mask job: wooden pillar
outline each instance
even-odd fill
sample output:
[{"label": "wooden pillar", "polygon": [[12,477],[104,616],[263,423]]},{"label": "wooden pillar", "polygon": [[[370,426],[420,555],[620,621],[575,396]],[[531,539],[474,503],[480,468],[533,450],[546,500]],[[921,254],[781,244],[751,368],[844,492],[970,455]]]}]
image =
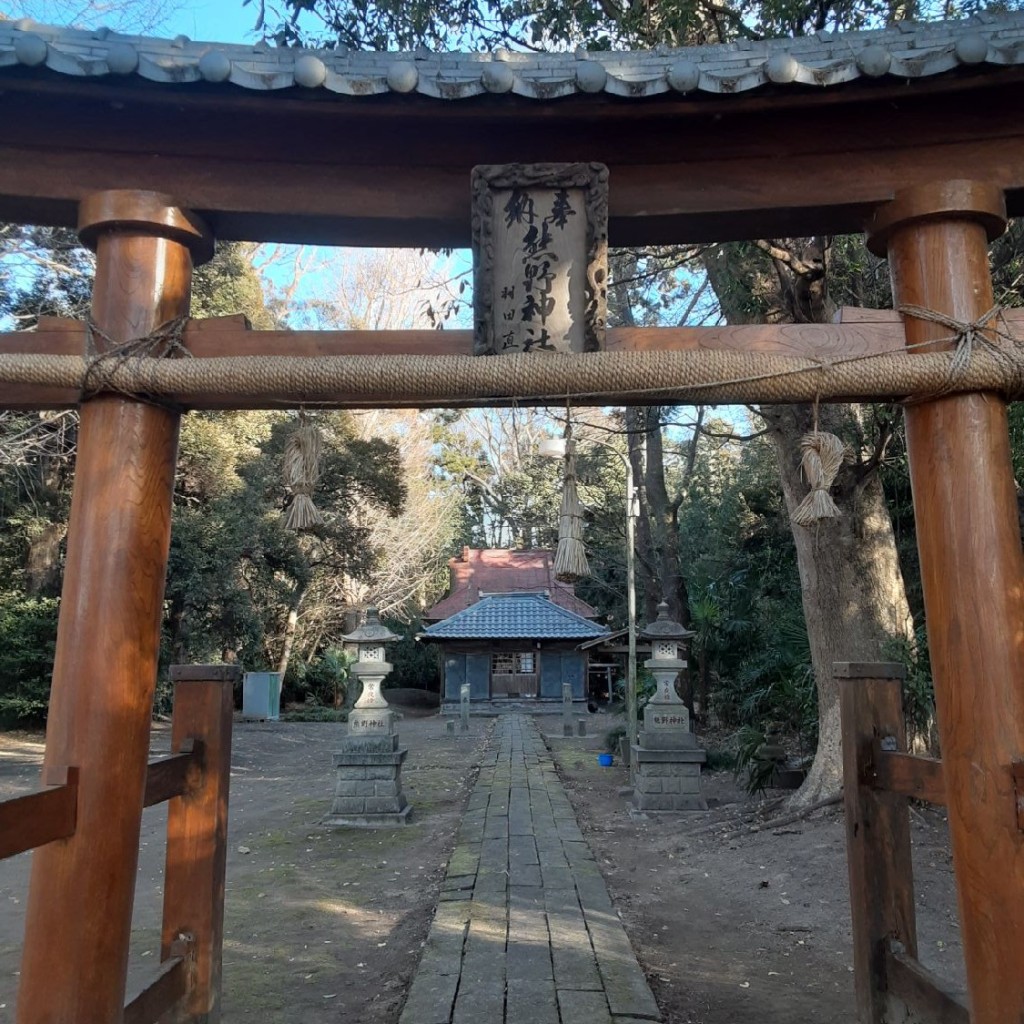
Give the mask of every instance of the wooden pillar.
[{"label": "wooden pillar", "polygon": [[[972,394],[942,397],[906,407],[907,440],[956,879],[973,1024],[1002,1024],[1024,1021],[1024,836],[1018,827],[1012,764],[1024,755],[1024,571],[1005,402],[995,394]],[[869,246],[888,255],[896,303],[918,305],[966,321],[974,321],[994,305],[986,244],[1006,223],[1002,192],[990,185],[955,181],[907,190],[878,211],[869,229]],[[950,329],[907,316],[906,333],[908,345],[949,338]]]},{"label": "wooden pillar", "polygon": [[873,789],[869,777],[877,741],[894,738],[897,750],[906,750],[901,684],[905,671],[902,665],[835,663],[834,672],[839,685],[842,724],[843,778],[857,1011],[860,1024],[885,1024],[887,1013],[885,965],[890,943],[897,940],[909,955],[916,957],[917,947],[909,817],[906,797]]},{"label": "wooden pillar", "polygon": [[[179,424],[178,412],[119,396],[105,395],[83,403],[44,760],[44,781],[67,767],[79,768],[77,827],[73,836],[38,849],[33,855],[17,1016],[19,1024],[115,1024],[122,1016],[164,588]],[[164,196],[143,192],[104,192],[86,198],[80,208],[80,236],[98,252],[91,317],[115,344],[146,335],[163,322],[188,312],[193,256],[209,254],[208,238],[201,226]]]}]

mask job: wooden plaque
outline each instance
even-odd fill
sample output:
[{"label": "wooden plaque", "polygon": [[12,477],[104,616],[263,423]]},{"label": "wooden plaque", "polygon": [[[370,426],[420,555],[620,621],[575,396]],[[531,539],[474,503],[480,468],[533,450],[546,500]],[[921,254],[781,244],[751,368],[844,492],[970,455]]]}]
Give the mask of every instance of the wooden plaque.
[{"label": "wooden plaque", "polygon": [[489,165],[472,169],[472,218],[474,265],[474,350],[477,355],[535,351],[580,352],[603,349],[607,302],[607,243],[608,169],[600,163]]}]

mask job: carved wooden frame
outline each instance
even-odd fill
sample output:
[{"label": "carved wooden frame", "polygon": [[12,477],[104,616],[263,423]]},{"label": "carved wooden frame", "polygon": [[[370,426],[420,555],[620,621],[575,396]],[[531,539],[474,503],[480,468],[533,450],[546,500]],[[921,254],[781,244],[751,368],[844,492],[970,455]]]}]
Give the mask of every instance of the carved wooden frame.
[{"label": "carved wooden frame", "polygon": [[495,298],[493,224],[494,198],[496,192],[514,188],[568,188],[584,190],[587,262],[585,278],[584,315],[584,352],[603,350],[607,315],[608,252],[608,168],[602,163],[589,163],[480,165],[473,168],[471,180],[472,206],[472,245],[474,269],[474,354],[479,355],[496,354],[499,350],[494,325]]}]

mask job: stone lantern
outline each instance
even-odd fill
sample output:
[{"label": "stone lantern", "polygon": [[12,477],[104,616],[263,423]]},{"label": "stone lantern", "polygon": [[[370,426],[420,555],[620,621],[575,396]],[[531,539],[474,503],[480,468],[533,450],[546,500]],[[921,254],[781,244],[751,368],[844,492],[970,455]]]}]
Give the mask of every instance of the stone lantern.
[{"label": "stone lantern", "polygon": [[408,751],[399,747],[399,738],[394,728],[394,716],[379,688],[393,667],[386,659],[385,644],[401,639],[380,623],[376,608],[369,608],[364,625],[342,638],[357,647],[357,660],[349,670],[363,685],[362,692],[348,718],[348,731],[333,759],[336,772],[336,788],[330,814],[324,819],[324,824],[382,827],[404,824],[411,810],[401,790],[401,768]]},{"label": "stone lantern", "polygon": [[638,743],[632,752],[634,788],[632,806],[638,812],[651,813],[707,809],[700,787],[701,766],[707,754],[699,747],[691,731],[688,709],[676,693],[675,680],[688,663],[681,655],[680,646],[696,634],[669,618],[667,602],[658,605],[658,618],[643,629],[640,636],[652,642],[652,656],[643,663],[655,679],[657,690],[646,706]]},{"label": "stone lantern", "polygon": [[346,642],[357,646],[357,661],[351,666],[350,673],[362,682],[362,692],[349,716],[349,735],[356,735],[390,730],[393,715],[380,689],[382,682],[392,670],[392,665],[386,659],[385,644],[401,639],[379,621],[377,609],[372,607],[367,610],[365,623],[353,632],[341,638]]},{"label": "stone lantern", "polygon": [[[675,681],[681,671],[687,667],[687,661],[680,657],[680,646],[696,634],[668,617],[668,603],[663,601],[658,606],[658,618],[642,630],[641,637],[652,641],[652,657],[644,662],[645,667],[650,671],[657,685],[656,693],[648,703],[647,708],[654,708],[654,715],[669,715],[682,716],[680,720],[669,722],[660,722],[656,725],[680,726],[688,733],[690,727],[688,709],[676,692]],[[648,728],[648,716],[645,709],[644,727]]]}]

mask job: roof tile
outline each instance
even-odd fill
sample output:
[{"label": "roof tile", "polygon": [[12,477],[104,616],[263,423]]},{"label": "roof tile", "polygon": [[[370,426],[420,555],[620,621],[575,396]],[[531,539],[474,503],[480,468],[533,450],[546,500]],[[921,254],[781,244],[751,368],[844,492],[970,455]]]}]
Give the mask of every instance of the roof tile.
[{"label": "roof tile", "polygon": [[608,629],[555,604],[550,600],[537,594],[501,594],[486,597],[467,608],[427,628],[423,635],[428,639],[587,639],[605,634]]},{"label": "roof tile", "polygon": [[[0,21],[0,66],[44,67],[59,73],[84,77],[135,74],[157,82],[176,83],[211,81],[259,91],[293,88],[312,93],[320,90],[352,98],[388,92],[416,92],[448,101],[508,91],[537,101],[593,91],[637,99],[662,93],[738,93],[767,87],[786,88],[799,84],[832,87],[864,77],[918,78],[950,72],[957,68],[1024,64],[1024,12],[996,15],[988,12],[965,20],[927,23],[901,22],[880,30],[758,41],[747,40],[699,47],[629,51],[524,54],[502,51],[495,53],[379,53],[325,50],[195,42],[184,36],[169,40],[40,25],[25,19]],[[227,75],[220,66],[212,77],[199,62],[213,50],[229,62]],[[496,60],[512,74],[482,72]],[[419,76],[399,73],[400,65],[414,62]],[[128,46],[138,53],[136,64],[127,58]]]}]

